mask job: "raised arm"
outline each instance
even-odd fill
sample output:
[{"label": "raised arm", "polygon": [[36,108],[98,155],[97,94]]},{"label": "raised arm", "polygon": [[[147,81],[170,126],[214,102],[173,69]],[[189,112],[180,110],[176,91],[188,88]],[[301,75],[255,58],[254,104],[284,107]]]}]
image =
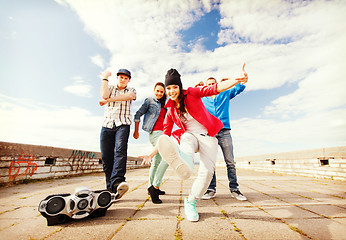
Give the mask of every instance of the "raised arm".
[{"label": "raised arm", "polygon": [[111,76],[111,72],[107,71],[105,71],[100,74],[101,75],[103,79],[101,85],[101,89],[100,94],[101,92],[101,98],[106,100],[107,99],[109,98],[110,94],[108,82],[108,77]]},{"label": "raised arm", "polygon": [[242,74],[243,76],[239,78],[232,79],[228,79],[217,84],[217,91],[218,93],[222,92],[231,88],[237,84],[239,83],[243,84],[247,82],[248,80],[248,76],[246,72],[245,71],[245,64],[244,62],[242,70]]}]

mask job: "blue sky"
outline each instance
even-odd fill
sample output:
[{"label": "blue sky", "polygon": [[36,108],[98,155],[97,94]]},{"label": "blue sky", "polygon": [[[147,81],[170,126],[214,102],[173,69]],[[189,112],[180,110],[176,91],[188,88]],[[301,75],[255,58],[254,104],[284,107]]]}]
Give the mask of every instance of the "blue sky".
[{"label": "blue sky", "polygon": [[[178,1],[138,1],[18,0],[10,1],[0,0],[0,62],[1,66],[0,111],[1,141],[35,144],[95,151],[99,151],[99,134],[103,117],[103,107],[98,106],[100,83],[99,73],[107,69],[114,75],[119,68],[127,68],[132,71],[131,87],[137,88],[137,99],[131,108],[134,114],[145,98],[151,96],[154,84],[163,80],[167,69],[176,68],[181,73],[184,87],[194,86],[198,82],[212,76],[219,80],[224,77],[236,77],[240,75],[242,63],[246,62],[246,67],[249,77],[246,90],[231,101],[230,113],[235,156],[244,156],[267,153],[346,145],[346,102],[345,91],[346,33],[345,20],[346,1],[230,1]],[[147,132],[140,132],[140,140],[134,140],[131,135],[129,142],[129,154],[133,156],[150,149]],[[116,83],[113,75],[110,83]]]}]

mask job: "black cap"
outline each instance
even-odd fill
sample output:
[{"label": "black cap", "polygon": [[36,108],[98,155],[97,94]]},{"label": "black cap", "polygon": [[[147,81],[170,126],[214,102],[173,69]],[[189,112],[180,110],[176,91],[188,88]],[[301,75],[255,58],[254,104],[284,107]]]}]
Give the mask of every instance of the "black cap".
[{"label": "black cap", "polygon": [[130,80],[131,78],[131,72],[129,70],[125,69],[119,69],[118,74],[117,72],[117,76],[119,76],[121,74],[125,75],[129,77]]},{"label": "black cap", "polygon": [[182,83],[180,77],[181,76],[176,69],[171,69],[167,71],[167,73],[165,77],[165,85],[166,87],[170,85],[178,85],[182,90]]}]

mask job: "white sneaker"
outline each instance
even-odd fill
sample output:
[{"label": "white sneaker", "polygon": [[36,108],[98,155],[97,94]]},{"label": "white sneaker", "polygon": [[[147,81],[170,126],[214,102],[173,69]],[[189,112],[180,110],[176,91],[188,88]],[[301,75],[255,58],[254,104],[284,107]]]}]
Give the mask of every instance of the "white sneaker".
[{"label": "white sneaker", "polygon": [[193,161],[192,157],[180,151],[173,141],[174,140],[170,139],[167,135],[161,135],[158,141],[158,149],[161,156],[167,163],[167,164],[171,166],[180,178],[184,180],[188,179],[192,174],[193,168]]},{"label": "white sneaker", "polygon": [[198,221],[199,219],[199,215],[196,209],[196,206],[197,200],[194,200],[190,202],[188,201],[188,197],[185,197],[184,200],[184,207],[185,213],[187,220],[194,222]]},{"label": "white sneaker", "polygon": [[115,198],[118,199],[119,199],[128,191],[129,187],[128,183],[126,182],[121,182],[117,187],[116,194]]},{"label": "white sneaker", "polygon": [[216,194],[217,193],[211,190],[207,190],[207,191],[201,198],[201,199],[206,200],[213,198],[215,198]]},{"label": "white sneaker", "polygon": [[241,190],[231,190],[231,195],[232,197],[238,199],[236,200],[245,201],[248,199],[239,191]]}]

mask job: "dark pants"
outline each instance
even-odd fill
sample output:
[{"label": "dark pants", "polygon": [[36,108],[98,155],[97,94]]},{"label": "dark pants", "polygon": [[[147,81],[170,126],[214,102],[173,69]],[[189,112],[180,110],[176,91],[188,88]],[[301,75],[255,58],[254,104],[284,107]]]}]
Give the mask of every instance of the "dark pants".
[{"label": "dark pants", "polygon": [[107,189],[112,189],[113,184],[125,181],[128,141],[130,130],[130,125],[123,125],[116,127],[111,128],[113,129],[102,127],[100,137],[101,159],[103,163],[103,168],[106,178],[106,183]]}]

